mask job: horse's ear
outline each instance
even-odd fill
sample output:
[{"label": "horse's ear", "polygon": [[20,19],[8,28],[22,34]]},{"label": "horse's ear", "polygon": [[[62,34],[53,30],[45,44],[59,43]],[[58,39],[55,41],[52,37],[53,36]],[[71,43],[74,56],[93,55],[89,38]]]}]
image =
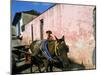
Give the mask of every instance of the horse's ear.
[{"label": "horse's ear", "polygon": [[63,42],[65,38],[63,34],[62,38]]},{"label": "horse's ear", "polygon": [[55,37],[58,42],[58,39],[55,35]]}]

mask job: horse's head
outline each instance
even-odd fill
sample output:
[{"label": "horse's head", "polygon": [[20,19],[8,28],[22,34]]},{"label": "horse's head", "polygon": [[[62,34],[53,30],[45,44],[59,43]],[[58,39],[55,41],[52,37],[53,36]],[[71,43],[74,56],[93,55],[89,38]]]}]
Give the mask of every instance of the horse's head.
[{"label": "horse's head", "polygon": [[59,58],[63,65],[63,67],[66,67],[68,64],[68,58],[67,54],[69,51],[69,47],[66,45],[64,35],[63,37],[59,39],[55,36],[56,40],[55,49],[55,53]]}]

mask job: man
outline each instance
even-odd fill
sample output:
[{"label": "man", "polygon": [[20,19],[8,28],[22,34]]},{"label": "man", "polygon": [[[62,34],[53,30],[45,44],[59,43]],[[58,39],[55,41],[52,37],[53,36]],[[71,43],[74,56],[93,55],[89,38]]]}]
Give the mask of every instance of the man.
[{"label": "man", "polygon": [[51,37],[52,32],[49,30],[47,31],[46,32],[47,36],[48,35],[46,40],[43,40],[42,43],[42,49],[43,53],[47,59],[51,61],[52,59],[52,58],[48,49],[48,41],[54,40],[53,39],[52,35]]},{"label": "man", "polygon": [[52,35],[51,37],[52,31],[48,30],[47,32],[46,30],[46,34],[49,35],[47,37],[48,42],[49,41],[53,40],[53,39]]}]

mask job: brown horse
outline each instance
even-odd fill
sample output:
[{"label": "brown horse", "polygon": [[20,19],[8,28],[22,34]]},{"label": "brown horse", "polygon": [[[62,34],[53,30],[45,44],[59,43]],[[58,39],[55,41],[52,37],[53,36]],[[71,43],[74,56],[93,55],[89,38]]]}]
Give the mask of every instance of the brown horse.
[{"label": "brown horse", "polygon": [[44,63],[45,68],[48,73],[49,69],[47,68],[50,68],[50,71],[54,71],[52,70],[53,66],[53,62],[56,62],[56,60],[60,62],[61,64],[60,65],[62,66],[62,70],[66,70],[65,69],[68,65],[69,64],[67,54],[69,51],[69,47],[66,45],[65,40],[63,35],[63,37],[59,39],[55,36],[56,40],[48,41],[48,49],[51,56],[53,60],[51,61],[47,60],[44,55],[41,49],[42,48],[41,45],[42,47],[41,42],[43,41],[39,40],[33,41],[30,46],[31,51],[32,53],[32,57],[36,60],[34,61],[35,60],[31,61],[36,63],[34,64],[37,64],[38,67],[40,72],[41,72],[41,69],[39,65],[42,63]]}]

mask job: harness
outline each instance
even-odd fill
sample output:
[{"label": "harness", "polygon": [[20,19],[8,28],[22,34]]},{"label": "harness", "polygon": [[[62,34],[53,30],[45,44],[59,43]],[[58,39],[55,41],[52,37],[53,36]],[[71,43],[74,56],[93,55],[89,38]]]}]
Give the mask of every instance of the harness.
[{"label": "harness", "polygon": [[[48,46],[48,40],[42,40],[38,42],[40,45],[40,49],[47,60],[52,61],[50,60],[54,60],[53,59],[49,51]],[[54,49],[56,57],[57,56],[59,56],[59,54],[57,50],[57,42],[55,42],[55,48]]]}]

